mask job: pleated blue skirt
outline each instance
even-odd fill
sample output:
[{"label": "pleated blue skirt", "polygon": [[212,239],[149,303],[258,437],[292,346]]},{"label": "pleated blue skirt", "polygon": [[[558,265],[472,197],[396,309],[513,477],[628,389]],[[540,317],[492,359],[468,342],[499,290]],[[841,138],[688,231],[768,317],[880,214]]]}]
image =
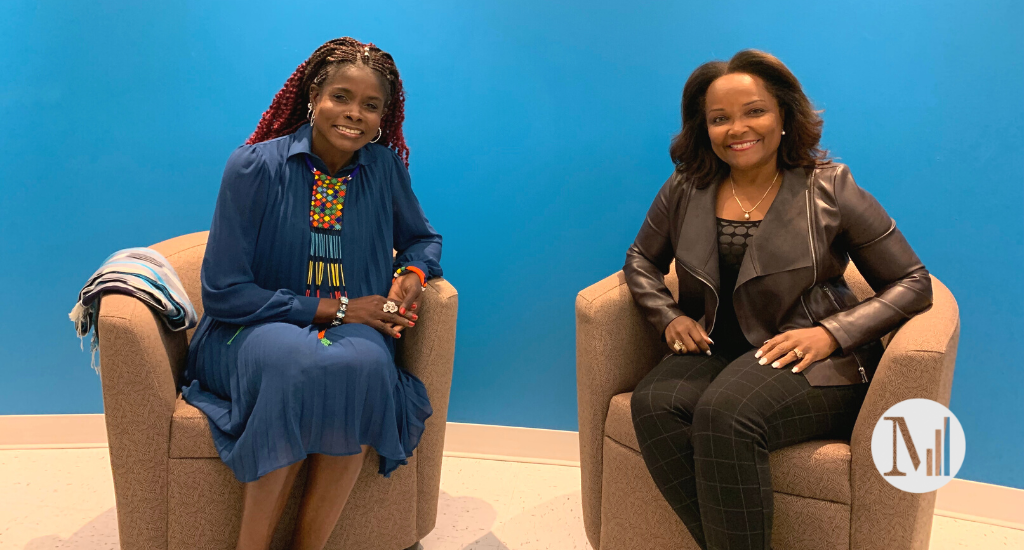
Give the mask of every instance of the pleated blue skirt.
[{"label": "pleated blue skirt", "polygon": [[381,333],[363,324],[345,324],[328,330],[325,337],[332,343],[326,347],[318,338],[316,328],[274,322],[243,328],[204,317],[193,339],[182,397],[207,415],[218,454],[240,482],[251,482],[272,471],[294,463],[316,453],[337,456],[358,454],[363,444],[374,448],[380,457],[379,472],[386,477],[412,455],[432,411],[423,382],[394,364],[393,354]]}]

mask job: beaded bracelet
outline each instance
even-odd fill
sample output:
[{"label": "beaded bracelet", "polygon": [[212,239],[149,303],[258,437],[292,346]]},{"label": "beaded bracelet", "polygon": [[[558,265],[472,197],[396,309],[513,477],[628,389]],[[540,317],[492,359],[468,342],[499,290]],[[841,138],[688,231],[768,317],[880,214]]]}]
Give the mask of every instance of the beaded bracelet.
[{"label": "beaded bracelet", "polygon": [[341,325],[345,316],[347,312],[347,307],[349,302],[348,298],[344,296],[340,298],[339,308],[336,313],[335,319],[331,323],[331,327],[335,327]]},{"label": "beaded bracelet", "polygon": [[420,281],[422,288],[426,290],[426,277],[423,271],[418,268],[414,266],[404,266],[395,271],[393,278],[393,280],[397,279],[400,276],[408,273],[409,272],[415,273],[418,277]]},{"label": "beaded bracelet", "polygon": [[[347,307],[349,303],[349,300],[347,296],[343,296],[338,299],[340,300],[339,307],[334,318],[330,324],[331,328],[339,326],[343,324],[343,320],[347,312]],[[326,337],[326,327],[318,331],[317,337],[324,346],[329,346],[333,343]]]}]

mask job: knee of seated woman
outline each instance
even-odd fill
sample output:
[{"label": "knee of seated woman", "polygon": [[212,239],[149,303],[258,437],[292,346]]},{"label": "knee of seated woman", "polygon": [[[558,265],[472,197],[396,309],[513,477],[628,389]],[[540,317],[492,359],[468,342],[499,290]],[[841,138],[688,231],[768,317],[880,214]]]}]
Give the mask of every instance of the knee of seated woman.
[{"label": "knee of seated woman", "polygon": [[353,350],[342,357],[337,357],[326,361],[323,367],[327,369],[336,369],[340,371],[345,371],[344,374],[357,374],[367,377],[382,377],[389,378],[391,373],[394,369],[393,362],[390,355],[387,351],[376,346],[369,345],[365,346],[358,346]]},{"label": "knee of seated woman", "polygon": [[693,432],[714,433],[734,435],[741,432],[746,433],[757,431],[757,427],[763,425],[763,421],[757,409],[745,396],[733,391],[716,391],[712,389],[705,392],[697,402],[693,415]]},{"label": "knee of seated woman", "polygon": [[641,382],[631,395],[630,406],[634,422],[638,419],[651,414],[668,413],[687,417],[691,415],[693,407],[700,395],[698,390],[678,381],[668,380],[649,383]]},{"label": "knee of seated woman", "polygon": [[296,353],[287,361],[282,361],[272,366],[264,368],[262,376],[264,380],[277,384],[294,385],[301,385],[312,382],[318,383],[327,382],[335,378],[355,374],[372,377],[385,375],[389,370],[393,369],[390,356],[387,351],[376,346],[368,346],[347,349],[342,353],[325,350],[319,353]]}]

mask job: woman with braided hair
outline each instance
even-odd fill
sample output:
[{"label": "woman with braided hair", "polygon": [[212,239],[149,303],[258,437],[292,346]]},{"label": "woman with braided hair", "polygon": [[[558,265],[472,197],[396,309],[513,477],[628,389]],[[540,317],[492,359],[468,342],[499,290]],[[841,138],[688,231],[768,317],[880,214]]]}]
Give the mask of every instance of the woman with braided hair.
[{"label": "woman with braided hair", "polygon": [[190,345],[183,397],[207,415],[218,453],[245,487],[238,549],[267,549],[300,466],[305,461],[309,470],[292,547],[301,550],[324,548],[354,485],[369,446],[380,455],[379,473],[387,476],[411,457],[432,411],[423,383],[394,364],[395,340],[416,324],[419,297],[427,279],[440,275],[441,236],[430,226],[411,188],[407,167],[409,151],[403,138],[404,100],[402,82],[392,57],[373,45],[343,37],[326,43],[301,64],[276,96],[250,139],[228,159],[217,202],[201,274],[205,314]]}]

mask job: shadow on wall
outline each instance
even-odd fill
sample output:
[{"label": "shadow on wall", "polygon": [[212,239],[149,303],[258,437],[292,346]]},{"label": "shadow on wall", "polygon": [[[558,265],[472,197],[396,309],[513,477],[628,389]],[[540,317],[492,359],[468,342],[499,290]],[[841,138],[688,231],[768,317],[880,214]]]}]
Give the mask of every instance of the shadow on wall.
[{"label": "shadow on wall", "polygon": [[23,548],[23,550],[84,550],[116,549],[120,548],[119,544],[116,512],[115,508],[111,507],[82,527],[66,539],[56,535],[47,535],[30,540]]}]

